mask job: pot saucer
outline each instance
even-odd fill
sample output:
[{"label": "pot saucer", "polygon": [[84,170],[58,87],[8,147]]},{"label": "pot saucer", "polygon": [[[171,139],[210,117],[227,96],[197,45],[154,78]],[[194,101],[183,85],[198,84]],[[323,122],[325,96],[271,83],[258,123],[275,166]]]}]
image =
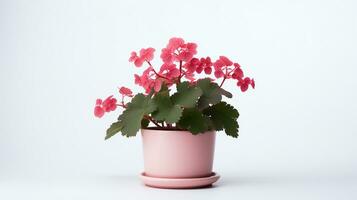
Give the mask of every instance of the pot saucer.
[{"label": "pot saucer", "polygon": [[197,188],[210,186],[220,178],[218,174],[213,172],[210,176],[206,177],[196,178],[160,178],[147,176],[144,172],[140,174],[140,177],[144,184],[151,187],[161,188],[172,189],[184,189]]}]

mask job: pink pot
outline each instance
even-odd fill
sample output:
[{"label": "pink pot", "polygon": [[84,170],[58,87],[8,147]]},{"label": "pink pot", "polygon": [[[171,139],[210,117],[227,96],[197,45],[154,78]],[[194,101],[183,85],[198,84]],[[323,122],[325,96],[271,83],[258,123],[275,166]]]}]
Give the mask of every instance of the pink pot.
[{"label": "pink pot", "polygon": [[144,160],[145,175],[153,177],[166,178],[196,178],[209,176],[212,174],[215,140],[216,133],[213,131],[207,132],[203,134],[193,135],[189,131],[166,130],[142,129]]}]

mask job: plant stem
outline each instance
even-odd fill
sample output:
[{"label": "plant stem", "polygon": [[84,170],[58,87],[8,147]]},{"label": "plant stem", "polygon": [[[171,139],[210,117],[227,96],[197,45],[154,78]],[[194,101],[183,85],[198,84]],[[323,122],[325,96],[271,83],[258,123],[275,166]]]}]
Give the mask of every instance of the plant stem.
[{"label": "plant stem", "polygon": [[143,117],[147,119],[156,125],[157,127],[161,127],[162,129],[162,126],[156,122],[153,118],[148,115],[146,115]]},{"label": "plant stem", "polygon": [[121,104],[117,104],[115,105],[119,106],[123,108],[127,108],[127,106],[123,103]]},{"label": "plant stem", "polygon": [[178,80],[179,84],[181,82],[182,74],[182,60],[180,60],[180,65],[179,63],[180,67],[179,65],[180,74]]},{"label": "plant stem", "polygon": [[219,84],[220,89],[224,83],[226,79],[226,75],[225,75],[220,85]]},{"label": "plant stem", "polygon": [[156,72],[156,71],[150,62],[151,61],[147,61],[146,59],[146,62],[150,65],[148,66],[152,67],[153,71],[155,74],[157,76],[161,78],[169,80],[168,78],[161,75]]}]

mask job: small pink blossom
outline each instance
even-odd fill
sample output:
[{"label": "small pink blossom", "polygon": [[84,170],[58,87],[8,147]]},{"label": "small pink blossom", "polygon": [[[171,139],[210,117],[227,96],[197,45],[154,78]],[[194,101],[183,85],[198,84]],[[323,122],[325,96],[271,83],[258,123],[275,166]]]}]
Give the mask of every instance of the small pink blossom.
[{"label": "small pink blossom", "polygon": [[250,84],[254,89],[255,87],[255,83],[253,79],[252,80],[248,77],[246,77],[243,79],[238,80],[237,85],[238,86],[239,86],[242,92],[245,92],[248,88]]},{"label": "small pink blossom", "polygon": [[178,61],[189,62],[197,52],[196,47],[197,49],[197,45],[194,43],[185,43],[185,41],[181,38],[171,38],[166,48],[163,48],[160,56],[164,63],[166,63],[170,64],[175,61],[180,62]]},{"label": "small pink blossom", "polygon": [[219,69],[215,71],[214,74],[216,78],[220,78],[224,76],[224,74],[222,70]]},{"label": "small pink blossom", "polygon": [[169,64],[173,62],[174,60],[174,56],[171,50],[166,48],[162,49],[162,51],[160,57],[164,63],[168,63]]},{"label": "small pink blossom", "polygon": [[97,99],[96,101],[96,105],[94,109],[94,115],[99,118],[101,118],[104,114],[106,112],[114,111],[117,107],[116,102],[117,104],[117,100],[112,96],[108,96],[104,101],[101,99]]},{"label": "small pink blossom", "polygon": [[94,115],[99,118],[101,118],[104,114],[105,113],[104,109],[100,106],[95,106],[94,111]]},{"label": "small pink blossom", "polygon": [[226,57],[225,56],[221,56],[220,55],[219,60],[223,62],[225,66],[232,66],[233,64],[233,62]]},{"label": "small pink blossom", "polygon": [[[207,74],[211,74],[212,70],[212,67],[213,63],[211,62],[211,58],[209,57],[205,57],[207,58],[201,58],[200,61],[200,67],[202,67],[206,75]],[[198,73],[200,73],[199,71]]]},{"label": "small pink blossom", "polygon": [[200,60],[197,58],[192,58],[190,61],[185,63],[183,67],[188,70],[186,71],[189,73],[194,73],[199,65],[200,64]]},{"label": "small pink blossom", "polygon": [[114,96],[109,96],[109,97],[105,99],[102,103],[102,106],[106,112],[114,111],[117,107],[116,102],[117,104],[117,100],[114,98],[112,97]]},{"label": "small pink blossom", "polygon": [[155,80],[157,79],[156,74],[154,71],[153,67],[149,66],[146,70],[145,69],[141,76],[135,74],[135,83],[144,88],[146,93],[149,93],[152,88],[154,88],[155,84]]},{"label": "small pink blossom", "polygon": [[154,55],[155,49],[151,47],[145,49],[144,48],[140,50],[140,58],[145,59],[143,60],[148,61],[150,62],[154,57]]},{"label": "small pink blossom", "polygon": [[174,37],[175,38],[171,38],[169,41],[168,46],[167,44],[166,48],[171,50],[175,50],[182,46],[183,44],[184,46],[184,40],[182,38],[178,38]]},{"label": "small pink blossom", "polygon": [[159,73],[161,75],[164,77],[166,77],[169,81],[173,82],[175,78],[179,77],[180,73],[179,69],[177,68],[175,64],[170,64],[164,63],[161,67]]},{"label": "small pink blossom", "polygon": [[240,68],[241,66],[237,63],[232,64],[234,65],[234,67]]},{"label": "small pink blossom", "polygon": [[238,79],[236,80],[241,79],[244,77],[244,74],[241,68],[239,67],[237,67],[234,71],[232,75],[233,80],[234,79]]},{"label": "small pink blossom", "polygon": [[178,61],[182,61],[187,62],[192,59],[193,55],[191,52],[187,51],[183,51],[179,53],[176,57],[176,58]]},{"label": "small pink blossom", "polygon": [[133,62],[140,57],[137,56],[137,54],[134,50],[132,53],[131,51],[131,55],[129,59],[129,62]]},{"label": "small pink blossom", "polygon": [[120,87],[119,89],[119,93],[123,95],[124,96],[133,97],[132,91],[128,88],[124,87]]},{"label": "small pink blossom", "polygon": [[102,99],[97,99],[96,101],[96,105],[101,105],[102,103]]},{"label": "small pink blossom", "polygon": [[204,68],[205,75],[206,74],[211,74],[212,72],[212,68],[211,67],[208,67]]},{"label": "small pink blossom", "polygon": [[136,52],[132,52],[130,58],[129,57],[129,62],[134,62],[135,66],[137,67],[141,67],[145,61],[150,62],[154,57],[154,53],[155,49],[150,47],[148,48],[142,48],[140,51],[140,56],[138,56]]}]

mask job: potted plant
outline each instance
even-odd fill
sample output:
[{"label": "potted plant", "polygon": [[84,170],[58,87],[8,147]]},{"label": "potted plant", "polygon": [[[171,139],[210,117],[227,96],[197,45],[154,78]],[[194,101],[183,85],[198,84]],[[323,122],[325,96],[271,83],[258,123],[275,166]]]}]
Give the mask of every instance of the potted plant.
[{"label": "potted plant", "polygon": [[[124,109],[118,120],[111,125],[106,133],[105,140],[120,132],[127,137],[136,136],[140,129],[143,141],[144,161],[145,170],[141,176],[145,184],[150,186],[168,188],[185,188],[200,187],[212,184],[220,177],[212,171],[216,131],[224,130],[227,135],[237,139],[239,126],[237,121],[239,113],[233,106],[222,100],[222,97],[232,98],[232,94],[222,87],[227,80],[234,80],[243,93],[250,87],[255,88],[255,80],[244,76],[241,66],[222,55],[213,62],[210,57],[196,57],[197,44],[186,42],[181,38],[171,38],[166,47],[162,49],[160,57],[163,63],[160,68],[155,68],[151,62],[154,57],[155,48],[142,48],[139,53],[132,51],[129,61],[139,68],[144,66],[145,69],[141,75],[134,74],[135,84],[144,88],[145,92],[134,95],[130,88],[120,87],[119,92],[121,96],[119,101],[111,95],[104,100],[97,99],[94,111],[95,116],[100,118],[107,112],[115,111],[118,106]],[[130,102],[126,100],[130,97]]]}]

